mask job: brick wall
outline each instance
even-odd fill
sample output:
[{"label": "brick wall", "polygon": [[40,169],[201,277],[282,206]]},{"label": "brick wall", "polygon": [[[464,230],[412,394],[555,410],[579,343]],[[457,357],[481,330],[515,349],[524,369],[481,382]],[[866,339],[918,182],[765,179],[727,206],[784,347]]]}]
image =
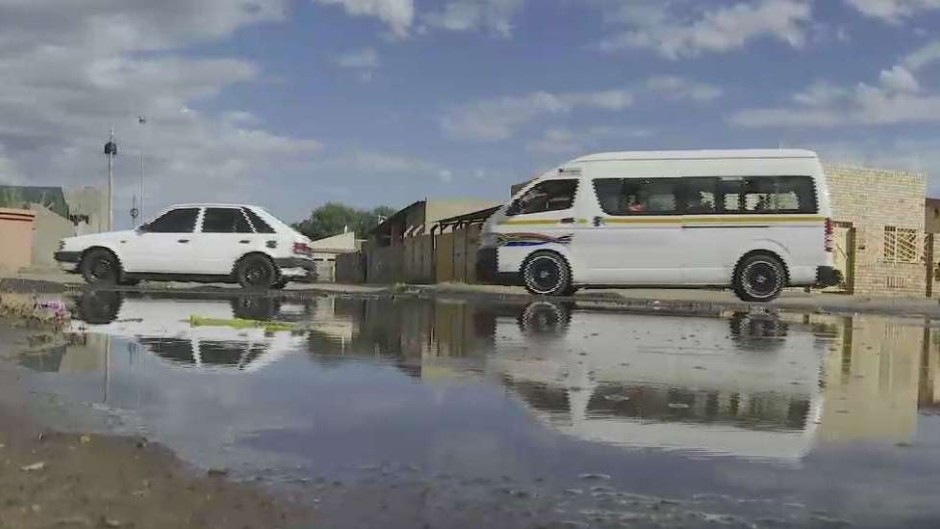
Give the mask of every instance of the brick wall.
[{"label": "brick wall", "polygon": [[[926,179],[924,174],[838,165],[828,165],[825,169],[827,173],[834,220],[852,222],[856,228],[855,279],[855,294],[921,296],[925,294],[926,275],[922,252],[924,238]],[[915,263],[892,263],[885,260],[885,226],[917,230],[920,259]]]}]

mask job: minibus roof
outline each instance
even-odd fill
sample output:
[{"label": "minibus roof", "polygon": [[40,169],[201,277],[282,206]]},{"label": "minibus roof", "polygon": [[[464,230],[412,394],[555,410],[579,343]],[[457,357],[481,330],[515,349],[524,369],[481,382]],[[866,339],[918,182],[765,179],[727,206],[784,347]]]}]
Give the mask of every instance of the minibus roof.
[{"label": "minibus roof", "polygon": [[606,161],[657,160],[698,160],[721,159],[766,159],[817,158],[817,154],[811,150],[789,149],[741,149],[737,150],[697,150],[655,151],[637,151],[609,152],[593,154],[578,158],[567,163],[597,162]]}]

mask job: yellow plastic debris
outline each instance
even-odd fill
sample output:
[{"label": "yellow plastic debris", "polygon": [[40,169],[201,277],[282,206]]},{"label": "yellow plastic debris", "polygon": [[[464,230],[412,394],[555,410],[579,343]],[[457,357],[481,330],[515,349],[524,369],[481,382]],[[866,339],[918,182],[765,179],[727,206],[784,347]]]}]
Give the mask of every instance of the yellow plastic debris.
[{"label": "yellow plastic debris", "polygon": [[230,327],[235,329],[258,328],[268,331],[292,331],[295,325],[285,322],[236,319],[224,319],[208,318],[192,315],[191,314],[189,322],[192,327]]}]

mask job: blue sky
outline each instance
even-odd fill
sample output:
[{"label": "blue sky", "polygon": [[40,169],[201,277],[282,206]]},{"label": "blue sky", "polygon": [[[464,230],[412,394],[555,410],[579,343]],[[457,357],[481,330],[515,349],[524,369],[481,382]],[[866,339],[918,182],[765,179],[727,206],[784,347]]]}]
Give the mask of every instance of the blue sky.
[{"label": "blue sky", "polygon": [[505,200],[510,185],[578,155],[605,150],[697,148],[802,147],[818,150],[827,160],[933,172],[940,153],[940,0],[244,0],[166,0],[91,0],[79,8],[67,0],[0,0],[0,72],[7,80],[0,93],[0,181],[41,184],[92,185],[105,181],[101,145],[114,125],[121,148],[117,166],[119,220],[137,193],[141,148],[145,164],[145,211],[180,201],[210,200],[261,203],[289,221],[330,200],[362,206],[400,206],[425,197],[479,197]]}]

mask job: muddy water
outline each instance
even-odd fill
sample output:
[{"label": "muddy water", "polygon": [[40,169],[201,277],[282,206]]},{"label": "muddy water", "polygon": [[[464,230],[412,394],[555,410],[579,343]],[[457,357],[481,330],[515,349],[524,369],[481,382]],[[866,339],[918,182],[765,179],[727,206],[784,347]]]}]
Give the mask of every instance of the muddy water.
[{"label": "muddy water", "polygon": [[[97,293],[77,299],[74,345],[20,358],[33,390],[107,416],[115,431],[148,435],[197,465],[227,468],[233,477],[302,488],[331,527],[478,527],[482,524],[512,527],[940,527],[940,506],[934,497],[940,482],[940,376],[940,335],[922,322],[812,315],[731,314],[707,318],[620,314],[546,302],[509,306],[418,300],[323,298],[295,301],[235,297],[207,299]],[[232,318],[277,322],[265,330],[231,322]]]}]

